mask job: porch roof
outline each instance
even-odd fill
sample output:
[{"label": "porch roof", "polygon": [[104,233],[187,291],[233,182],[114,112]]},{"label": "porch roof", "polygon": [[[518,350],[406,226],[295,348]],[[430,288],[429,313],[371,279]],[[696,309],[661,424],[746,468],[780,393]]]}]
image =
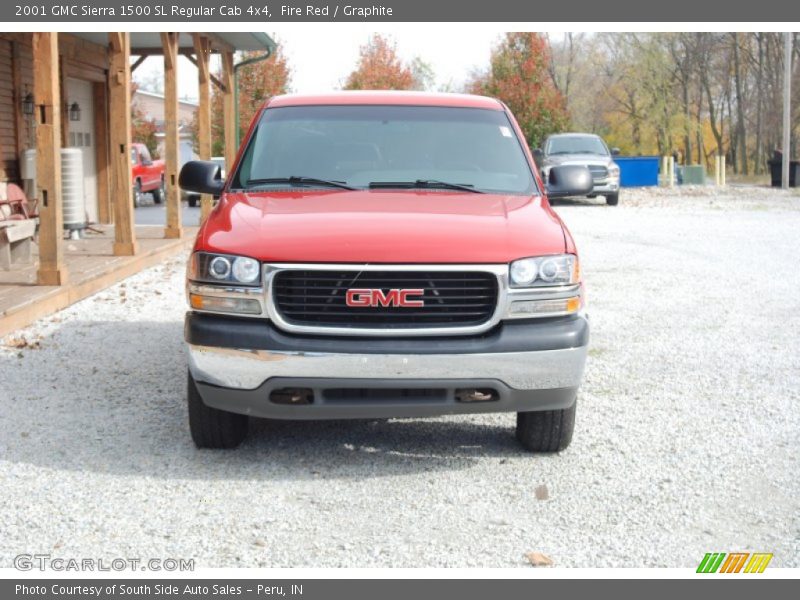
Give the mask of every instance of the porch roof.
[{"label": "porch roof", "polygon": [[[213,49],[219,51],[223,50],[236,51],[258,51],[273,52],[277,46],[275,42],[268,34],[261,32],[211,32],[202,34],[211,40]],[[163,54],[161,36],[160,32],[130,32],[131,55],[151,54]],[[108,42],[108,34],[104,32],[83,32],[72,34],[77,37],[93,43],[105,46]],[[189,51],[193,52],[194,47],[193,42],[193,32],[180,32],[178,41],[180,52]]]}]

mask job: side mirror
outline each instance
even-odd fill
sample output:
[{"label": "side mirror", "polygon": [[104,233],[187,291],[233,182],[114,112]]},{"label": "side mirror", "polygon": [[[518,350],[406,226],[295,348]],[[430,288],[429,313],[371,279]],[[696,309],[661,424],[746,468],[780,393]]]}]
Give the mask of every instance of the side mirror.
[{"label": "side mirror", "polygon": [[543,152],[541,148],[536,148],[532,150],[532,155],[537,166],[541,169],[543,160]]},{"label": "side mirror", "polygon": [[201,194],[210,194],[216,196],[220,196],[224,186],[224,181],[221,176],[221,169],[216,163],[209,161],[188,161],[182,168],[179,175],[179,186],[184,190]]},{"label": "side mirror", "polygon": [[584,196],[590,194],[593,189],[593,178],[591,173],[587,167],[580,165],[563,165],[551,167],[549,174],[549,182],[547,185],[547,194],[549,199],[573,196]]},{"label": "side mirror", "polygon": [[611,149],[611,155],[617,157],[615,156],[619,156],[621,153],[620,149],[617,147],[615,147]]}]

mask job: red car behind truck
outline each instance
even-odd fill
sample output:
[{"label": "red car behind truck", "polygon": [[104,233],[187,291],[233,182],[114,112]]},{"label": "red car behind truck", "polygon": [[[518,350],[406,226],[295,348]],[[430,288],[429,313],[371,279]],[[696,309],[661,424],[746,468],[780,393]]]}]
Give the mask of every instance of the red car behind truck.
[{"label": "red car behind truck", "polygon": [[147,193],[152,193],[155,204],[163,203],[165,196],[165,164],[163,160],[154,160],[145,144],[134,142],[131,146],[131,157],[133,189],[133,200],[135,208],[142,204],[142,194]]},{"label": "red car behind truck", "polygon": [[179,176],[182,189],[219,196],[219,203],[199,230],[188,269],[185,338],[189,349],[188,404],[191,435],[197,447],[231,448],[246,437],[249,417],[288,419],[391,418],[508,411],[517,412],[517,438],[528,451],[557,452],[570,444],[589,335],[578,256],[571,234],[548,202],[548,196],[584,195],[592,189],[591,173],[584,167],[562,166],[551,169],[549,188],[544,188],[522,133],[507,107],[493,98],[463,95],[385,92],[348,92],[318,96],[292,95],[273,98],[257,113],[227,181],[222,181],[217,164],[200,161],[187,162]]}]

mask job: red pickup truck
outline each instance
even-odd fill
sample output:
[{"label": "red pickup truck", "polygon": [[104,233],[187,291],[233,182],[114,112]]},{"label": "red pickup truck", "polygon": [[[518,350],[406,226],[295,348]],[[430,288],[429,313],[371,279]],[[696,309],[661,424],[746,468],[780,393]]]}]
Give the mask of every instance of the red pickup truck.
[{"label": "red pickup truck", "polygon": [[562,451],[572,439],[577,392],[583,373],[589,334],[578,255],[571,235],[548,201],[548,197],[591,193],[592,177],[586,166],[553,166],[545,189],[519,126],[505,105],[492,98],[464,95],[385,92],[347,92],[317,96],[292,95],[273,98],[257,113],[226,182],[214,162],[187,162],[180,174],[180,187],[221,198],[198,232],[187,273],[188,312],[184,332],[189,351],[188,404],[190,431],[197,447],[231,448],[244,441],[250,417],[285,419],[397,418],[510,411],[517,413],[516,437],[530,452]]},{"label": "red pickup truck", "polygon": [[146,145],[141,143],[132,143],[131,148],[131,157],[133,188],[133,201],[135,207],[140,207],[144,193],[152,193],[155,204],[163,203],[165,196],[165,164],[163,160],[153,160]]}]

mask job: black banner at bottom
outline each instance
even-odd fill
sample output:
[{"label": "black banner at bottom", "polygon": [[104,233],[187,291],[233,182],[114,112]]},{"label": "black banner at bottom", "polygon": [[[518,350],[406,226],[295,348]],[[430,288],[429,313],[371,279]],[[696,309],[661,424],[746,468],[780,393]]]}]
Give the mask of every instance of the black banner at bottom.
[{"label": "black banner at bottom", "polygon": [[182,579],[125,580],[103,579],[49,579],[1,580],[0,585],[0,598],[20,600],[150,599],[189,600],[212,598],[223,600],[361,600],[415,600],[456,598],[460,600],[486,600],[578,597],[645,598],[652,600],[663,598],[717,597],[722,594],[729,600],[767,594],[771,597],[795,597],[790,593],[797,581],[769,578],[754,576],[699,576],[695,579],[538,579],[477,579],[455,580],[429,579],[248,579],[244,580]]}]

